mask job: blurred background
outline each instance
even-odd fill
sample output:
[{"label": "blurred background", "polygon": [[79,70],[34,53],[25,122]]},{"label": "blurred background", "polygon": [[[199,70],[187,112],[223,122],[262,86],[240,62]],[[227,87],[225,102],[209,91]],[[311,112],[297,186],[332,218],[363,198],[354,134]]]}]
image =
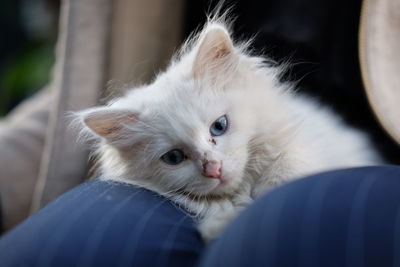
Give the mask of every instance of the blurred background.
[{"label": "blurred background", "polygon": [[[224,5],[233,7],[232,11],[237,17],[234,27],[234,31],[239,39],[255,37],[253,47],[257,54],[261,53],[279,62],[287,62],[292,65],[283,76],[283,80],[296,82],[299,91],[316,97],[339,113],[348,123],[369,133],[379,149],[390,162],[400,163],[399,151],[396,145],[387,135],[376,120],[367,101],[361,79],[358,54],[358,39],[359,21],[362,1],[328,0],[323,2],[316,0],[304,0],[228,1]],[[5,37],[0,44],[0,116],[4,116],[23,99],[30,96],[49,82],[54,61],[54,52],[57,35],[60,6],[60,0],[2,0],[0,12],[0,29]],[[200,26],[206,19],[205,13],[214,8],[218,1],[200,0],[196,1],[183,1],[183,18],[179,37],[181,41]],[[147,82],[151,77],[141,73],[140,67],[146,64],[143,60],[139,62],[130,62],[132,66],[121,70],[113,67],[107,81],[113,81],[114,86],[141,81]],[[160,70],[168,60],[168,56],[161,55],[163,62],[148,62]],[[165,1],[164,9],[178,9],[175,5],[178,1]],[[126,55],[120,53],[114,56],[115,60]],[[153,16],[145,13],[141,16]]]},{"label": "blurred background", "polygon": [[54,49],[57,36],[60,0],[2,0],[0,11],[0,28],[2,39],[0,43],[0,116],[4,116],[23,99],[33,94],[47,84],[50,80],[51,69],[54,63]]}]

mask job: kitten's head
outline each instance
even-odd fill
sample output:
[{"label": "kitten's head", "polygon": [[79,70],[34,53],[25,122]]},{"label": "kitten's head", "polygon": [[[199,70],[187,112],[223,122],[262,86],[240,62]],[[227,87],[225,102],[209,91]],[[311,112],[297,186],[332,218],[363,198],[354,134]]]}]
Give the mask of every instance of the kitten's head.
[{"label": "kitten's head", "polygon": [[250,77],[248,73],[257,73],[258,59],[246,56],[242,46],[234,45],[225,24],[214,22],[208,25],[181,53],[164,73],[160,74],[152,84],[131,90],[127,95],[115,100],[107,106],[93,108],[80,112],[79,115],[88,132],[100,138],[99,152],[104,175],[112,178],[137,184],[162,193],[181,193],[202,196],[234,194],[242,182],[249,156],[249,143],[257,127],[256,118],[253,113],[256,98],[249,90]]}]

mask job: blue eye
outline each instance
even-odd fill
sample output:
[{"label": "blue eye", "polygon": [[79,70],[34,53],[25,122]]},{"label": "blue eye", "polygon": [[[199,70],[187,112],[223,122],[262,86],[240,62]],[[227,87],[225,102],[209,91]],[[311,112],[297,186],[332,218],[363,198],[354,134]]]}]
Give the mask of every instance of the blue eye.
[{"label": "blue eye", "polygon": [[177,165],[184,161],[186,158],[182,150],[178,149],[174,149],[164,154],[161,158],[166,164],[171,165]]},{"label": "blue eye", "polygon": [[224,115],[220,117],[211,125],[210,130],[210,132],[212,136],[219,136],[225,133],[228,127],[228,122],[227,117],[228,116]]}]

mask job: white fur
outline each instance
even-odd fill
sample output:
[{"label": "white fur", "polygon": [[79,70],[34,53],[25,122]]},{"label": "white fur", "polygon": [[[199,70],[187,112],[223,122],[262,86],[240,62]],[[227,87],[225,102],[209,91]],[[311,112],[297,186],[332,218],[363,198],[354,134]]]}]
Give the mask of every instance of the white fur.
[{"label": "white fur", "polygon": [[[382,162],[365,135],[344,125],[342,121],[329,110],[311,99],[294,93],[288,85],[278,81],[279,69],[265,64],[263,58],[251,56],[246,51],[246,45],[234,45],[225,22],[217,19],[209,22],[200,34],[189,41],[164,73],[160,74],[153,83],[129,91],[126,95],[111,102],[108,106],[89,109],[78,114],[79,119],[87,124],[86,131],[99,138],[97,153],[100,159],[101,178],[129,183],[155,191],[171,199],[193,213],[200,222],[200,230],[206,240],[212,239],[240,210],[261,194],[281,184],[308,174],[334,169],[374,164]],[[223,161],[222,179],[227,184],[220,184],[220,180],[202,177],[201,162],[204,158],[208,160],[214,159]],[[177,166],[167,165],[159,159],[165,152],[177,148],[182,149],[189,158]],[[216,144],[212,142],[209,129],[211,124],[225,113],[229,118],[229,127],[226,133],[215,138]],[[135,121],[121,119],[121,114],[130,114]]]}]

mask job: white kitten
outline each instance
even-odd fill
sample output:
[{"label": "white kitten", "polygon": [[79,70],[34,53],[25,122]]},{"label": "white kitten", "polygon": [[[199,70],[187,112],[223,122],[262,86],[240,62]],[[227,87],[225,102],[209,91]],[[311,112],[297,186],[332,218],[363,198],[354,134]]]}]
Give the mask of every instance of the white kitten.
[{"label": "white kitten", "polygon": [[228,28],[222,20],[214,19],[208,23],[200,34],[188,41],[182,50],[165,72],[159,75],[153,83],[132,90],[124,96],[113,101],[106,106],[91,108],[78,113],[79,119],[89,135],[98,137],[98,152],[102,179],[121,181],[152,190],[171,199],[194,214],[200,223],[200,231],[206,240],[212,239],[239,210],[261,194],[281,184],[308,174],[340,168],[381,163],[380,158],[372,149],[367,137],[361,133],[346,126],[328,110],[308,98],[295,94],[288,85],[278,81],[279,70],[265,63],[263,58],[252,56],[247,52],[245,44],[238,45],[233,43]]}]

